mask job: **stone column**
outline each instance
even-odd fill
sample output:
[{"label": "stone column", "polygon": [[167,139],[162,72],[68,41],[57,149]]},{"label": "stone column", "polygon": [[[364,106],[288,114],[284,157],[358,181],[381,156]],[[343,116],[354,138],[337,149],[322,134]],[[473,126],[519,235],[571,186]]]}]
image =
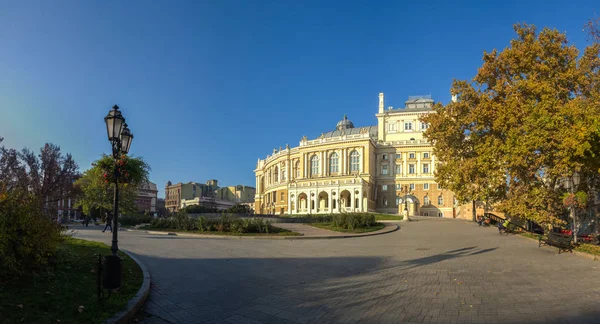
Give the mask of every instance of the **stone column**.
[{"label": "stone column", "polygon": [[363,205],[362,188],[361,188],[358,195],[359,203],[358,207],[360,212],[364,211],[363,210]]},{"label": "stone column", "polygon": [[360,164],[359,173],[364,173],[365,163],[365,152],[364,147],[361,147],[359,151],[360,155],[360,160],[359,166]]},{"label": "stone column", "polygon": [[355,195],[356,195],[354,191],[355,191],[355,188],[353,188],[350,190],[350,194],[351,204],[350,204],[352,212],[354,212],[356,207],[355,204]]},{"label": "stone column", "polygon": [[324,163],[325,165],[324,157],[324,153],[322,150],[320,153],[320,161],[319,165],[320,169],[319,175],[322,176],[324,175]]},{"label": "stone column", "polygon": [[403,168],[402,172],[403,176],[407,176],[408,174],[408,160],[407,162],[408,156],[408,152],[402,152],[403,160]]}]

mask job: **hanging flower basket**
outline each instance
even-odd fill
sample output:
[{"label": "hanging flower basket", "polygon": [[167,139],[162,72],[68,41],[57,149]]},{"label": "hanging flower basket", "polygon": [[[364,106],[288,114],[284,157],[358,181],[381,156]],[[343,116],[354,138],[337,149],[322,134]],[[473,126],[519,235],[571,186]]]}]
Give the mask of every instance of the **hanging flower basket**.
[{"label": "hanging flower basket", "polygon": [[137,173],[134,166],[126,156],[124,154],[116,160],[109,157],[105,157],[98,161],[97,165],[102,171],[102,179],[106,183],[111,183],[111,184],[115,182],[115,165],[119,175],[117,180],[119,184],[126,184],[131,183],[134,178],[131,176]]},{"label": "hanging flower basket", "polygon": [[585,208],[585,207],[587,203],[587,196],[588,195],[583,192],[579,192],[575,193],[568,193],[563,196],[563,204],[568,208]]}]

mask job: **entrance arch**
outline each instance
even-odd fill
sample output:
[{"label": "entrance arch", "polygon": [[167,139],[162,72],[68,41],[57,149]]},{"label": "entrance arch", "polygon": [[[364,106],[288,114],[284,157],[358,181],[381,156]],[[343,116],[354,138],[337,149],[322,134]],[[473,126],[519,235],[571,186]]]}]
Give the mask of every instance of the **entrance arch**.
[{"label": "entrance arch", "polygon": [[302,193],[298,195],[298,204],[299,212],[304,213],[308,212],[307,211],[307,204],[308,198],[306,194],[307,193]]},{"label": "entrance arch", "polygon": [[351,206],[351,193],[347,190],[343,190],[340,194],[340,210],[345,212],[347,207],[349,209]]},{"label": "entrance arch", "polygon": [[329,196],[327,192],[323,191],[320,194],[319,192],[318,201],[318,212],[327,212],[329,207]]}]

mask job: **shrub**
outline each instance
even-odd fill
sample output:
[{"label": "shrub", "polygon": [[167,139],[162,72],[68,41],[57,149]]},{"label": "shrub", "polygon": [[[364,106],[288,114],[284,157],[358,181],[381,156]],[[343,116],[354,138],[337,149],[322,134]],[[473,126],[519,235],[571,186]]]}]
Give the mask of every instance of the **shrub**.
[{"label": "shrub", "polygon": [[62,240],[62,228],[48,211],[44,210],[42,203],[27,193],[21,192],[4,193],[0,192],[0,281],[8,280],[33,273],[47,265],[56,252],[59,244]]},{"label": "shrub", "polygon": [[269,233],[273,231],[271,223],[258,218],[232,218],[225,214],[216,219],[211,219],[204,217],[193,219],[189,217],[184,213],[179,213],[175,217],[155,219],[151,222],[152,226],[158,228],[183,230],[205,232],[214,232],[249,233]]},{"label": "shrub", "polygon": [[334,214],[330,216],[332,225],[338,227],[351,230],[359,228],[365,228],[373,226],[376,224],[375,215],[367,213],[344,213],[340,214]]}]

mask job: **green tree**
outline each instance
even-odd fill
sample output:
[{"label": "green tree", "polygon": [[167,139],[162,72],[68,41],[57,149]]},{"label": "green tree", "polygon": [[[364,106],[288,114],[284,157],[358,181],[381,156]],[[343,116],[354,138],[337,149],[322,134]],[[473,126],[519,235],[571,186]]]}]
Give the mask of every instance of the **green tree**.
[{"label": "green tree", "polygon": [[[91,168],[84,172],[83,176],[75,183],[80,193],[77,204],[78,206],[82,207],[84,213],[89,214],[98,214],[102,217],[105,212],[111,213],[113,209],[114,193],[114,179],[110,179],[115,165],[115,161],[111,156],[103,155],[101,159],[93,163]],[[119,211],[124,214],[128,213],[132,213],[136,211],[134,200],[139,186],[148,181],[148,176],[150,169],[148,165],[142,158],[136,157],[126,157],[123,165],[119,165],[122,175],[119,181],[120,190],[119,203]]]},{"label": "green tree", "polygon": [[451,91],[458,99],[446,105],[435,104],[436,113],[422,119],[432,125],[424,135],[434,143],[434,151],[440,162],[436,177],[441,184],[454,191],[462,201],[475,199],[500,203],[499,207],[502,211],[541,223],[560,224],[565,211],[561,198],[565,190],[561,184],[577,170],[582,176],[582,188],[592,188],[598,185],[599,166],[597,157],[600,152],[600,109],[599,92],[600,44],[591,44],[581,54],[575,46],[568,45],[566,35],[547,28],[538,33],[534,26],[525,24],[514,25],[517,36],[502,52],[496,50],[483,54],[483,64],[472,81],[454,80]]}]

